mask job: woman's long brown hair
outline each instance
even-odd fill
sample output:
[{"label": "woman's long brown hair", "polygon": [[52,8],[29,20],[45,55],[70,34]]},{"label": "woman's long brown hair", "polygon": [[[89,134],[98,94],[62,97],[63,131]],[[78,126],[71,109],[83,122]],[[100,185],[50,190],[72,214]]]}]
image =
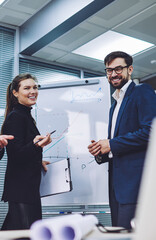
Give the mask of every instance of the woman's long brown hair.
[{"label": "woman's long brown hair", "polygon": [[20,86],[20,82],[27,79],[31,78],[32,79],[36,82],[37,82],[37,78],[34,76],[28,73],[23,73],[25,74],[20,74],[15,77],[12,82],[8,85],[6,99],[6,106],[5,111],[4,120],[1,130],[1,134],[3,134],[3,126],[7,116],[13,109],[18,102],[18,99],[14,96],[13,91],[14,89],[17,93],[18,91]]}]

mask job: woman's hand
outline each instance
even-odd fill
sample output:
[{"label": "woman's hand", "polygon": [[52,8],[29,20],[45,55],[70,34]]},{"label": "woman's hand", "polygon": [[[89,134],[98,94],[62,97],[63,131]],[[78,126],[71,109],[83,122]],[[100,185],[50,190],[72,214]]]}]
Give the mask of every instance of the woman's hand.
[{"label": "woman's hand", "polygon": [[14,136],[10,135],[0,135],[0,148],[2,148],[6,146],[8,144],[8,140],[10,140],[14,139]]},{"label": "woman's hand", "polygon": [[51,143],[52,141],[50,134],[48,133],[46,136],[38,135],[35,137],[33,141],[36,146],[39,146],[43,148],[45,146]]},{"label": "woman's hand", "polygon": [[51,163],[48,161],[42,161],[42,166],[45,172],[46,171],[48,170],[47,165]]}]

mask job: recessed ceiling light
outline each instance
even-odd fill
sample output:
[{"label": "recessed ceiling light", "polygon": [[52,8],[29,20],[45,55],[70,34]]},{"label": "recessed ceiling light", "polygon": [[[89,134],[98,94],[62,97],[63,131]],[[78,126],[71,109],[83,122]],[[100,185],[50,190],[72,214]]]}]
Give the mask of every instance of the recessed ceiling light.
[{"label": "recessed ceiling light", "polygon": [[151,64],[156,64],[156,60],[154,59],[155,60],[151,60]]},{"label": "recessed ceiling light", "polygon": [[99,60],[103,60],[106,55],[113,51],[122,51],[126,52],[131,55],[137,54],[138,53],[155,45],[135,38],[131,37],[112,31],[107,31],[107,32],[101,35],[85,44],[73,51],[73,53],[81,55]]},{"label": "recessed ceiling light", "polygon": [[4,1],[6,0],[0,0],[0,6]]}]

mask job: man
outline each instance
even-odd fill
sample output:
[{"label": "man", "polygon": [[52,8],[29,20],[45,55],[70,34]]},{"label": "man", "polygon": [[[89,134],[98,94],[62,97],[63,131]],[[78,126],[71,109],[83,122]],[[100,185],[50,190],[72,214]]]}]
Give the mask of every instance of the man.
[{"label": "man", "polygon": [[14,137],[11,135],[0,135],[0,159],[3,157],[4,153],[4,147],[8,144],[8,140],[12,140]]},{"label": "man", "polygon": [[93,139],[88,147],[90,152],[95,158],[98,164],[100,164],[109,161],[109,199],[112,221],[112,226],[121,226],[129,229],[131,228],[130,221],[134,217],[137,201],[138,194],[145,157],[148,141],[151,123],[156,114],[156,95],[153,89],[148,84],[142,84],[136,85],[131,79],[131,75],[133,71],[133,67],[132,64],[133,60],[131,56],[124,52],[116,51],[118,52],[113,52],[107,55],[104,61],[106,68],[106,72],[109,83],[116,89],[113,95],[115,100],[110,109],[108,132],[108,139],[100,140],[96,143]]}]

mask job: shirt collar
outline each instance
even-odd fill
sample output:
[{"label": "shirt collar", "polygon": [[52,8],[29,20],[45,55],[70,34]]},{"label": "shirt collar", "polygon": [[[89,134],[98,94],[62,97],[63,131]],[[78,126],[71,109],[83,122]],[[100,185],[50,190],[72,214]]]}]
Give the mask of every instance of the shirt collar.
[{"label": "shirt collar", "polygon": [[118,97],[118,92],[116,89],[115,91],[112,95],[112,96],[116,101],[122,96],[124,96],[128,88],[132,81],[131,79],[129,80],[128,81],[120,90],[119,95]]}]

